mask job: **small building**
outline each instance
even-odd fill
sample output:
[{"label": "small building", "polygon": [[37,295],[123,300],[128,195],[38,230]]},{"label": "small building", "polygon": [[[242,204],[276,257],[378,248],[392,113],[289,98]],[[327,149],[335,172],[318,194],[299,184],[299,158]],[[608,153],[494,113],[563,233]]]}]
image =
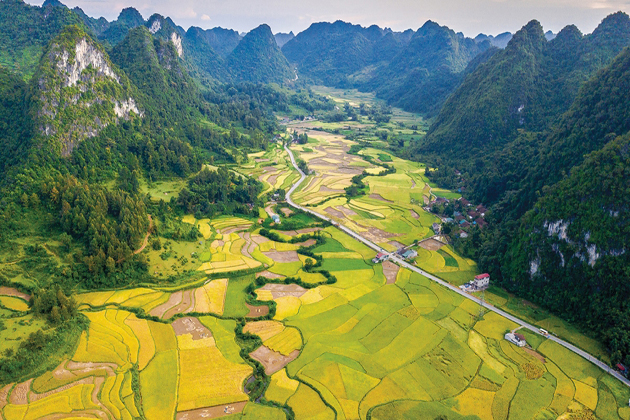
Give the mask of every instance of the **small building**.
[{"label": "small building", "polygon": [[484,274],[477,275],[471,283],[478,289],[480,289],[489,286],[490,279],[490,275],[487,273],[482,273]]},{"label": "small building", "polygon": [[527,345],[525,338],[522,334],[512,333],[513,332],[509,332],[505,334],[504,338],[508,341],[518,346],[519,347],[523,347]]},{"label": "small building", "polygon": [[372,260],[373,263],[377,264],[389,258],[389,255],[385,253],[378,253]]},{"label": "small building", "polygon": [[271,217],[274,223],[279,224],[280,222],[280,216],[276,214],[273,214]]},{"label": "small building", "polygon": [[487,211],[487,209],[482,205],[478,205],[476,208],[477,212],[481,214],[485,214]]},{"label": "small building", "polygon": [[414,250],[409,249],[402,254],[402,257],[407,260],[410,260],[416,258],[418,254],[416,254],[418,253]]},{"label": "small building", "polygon": [[480,217],[480,218],[475,219],[476,224],[481,228],[483,228],[488,224],[485,220]]},{"label": "small building", "polygon": [[446,223],[450,223],[454,222],[454,219],[449,217],[447,217],[442,220]]},{"label": "small building", "polygon": [[441,231],[441,225],[437,223],[433,223],[432,226],[432,230],[433,230],[435,234],[439,234]]},{"label": "small building", "polygon": [[462,205],[466,206],[470,206],[472,204],[469,201],[464,198],[462,198],[459,200]]},{"label": "small building", "polygon": [[470,227],[470,223],[464,220],[462,224],[462,222],[460,222],[460,227],[462,228],[466,228]]},{"label": "small building", "polygon": [[461,232],[460,232],[459,236],[462,238],[467,238],[469,236],[468,233],[467,233],[463,231]]}]

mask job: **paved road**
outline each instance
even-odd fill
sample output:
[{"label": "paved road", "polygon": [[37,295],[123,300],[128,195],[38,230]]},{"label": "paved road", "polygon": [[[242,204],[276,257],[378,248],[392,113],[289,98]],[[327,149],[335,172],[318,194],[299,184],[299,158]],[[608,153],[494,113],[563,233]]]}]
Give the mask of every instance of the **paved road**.
[{"label": "paved road", "polygon": [[[299,173],[301,177],[289,190],[286,195],[286,202],[292,206],[315,216],[329,222],[352,237],[378,252],[388,253],[390,256],[390,260],[435,282],[466,298],[478,303],[486,309],[492,311],[537,334],[540,334],[539,328],[524,321],[478,298],[463,291],[457,287],[449,283],[406,262],[393,253],[391,254],[376,244],[363,237],[357,233],[326,216],[317,213],[312,210],[297,204],[290,198],[292,194],[302,183],[307,177],[298,167],[293,154],[291,150],[285,145],[285,149],[289,155],[292,163],[295,168]],[[565,341],[550,335],[547,338],[559,344],[586,359],[612,375],[628,386],[630,387],[630,380],[622,376],[618,372],[588,353]]]}]

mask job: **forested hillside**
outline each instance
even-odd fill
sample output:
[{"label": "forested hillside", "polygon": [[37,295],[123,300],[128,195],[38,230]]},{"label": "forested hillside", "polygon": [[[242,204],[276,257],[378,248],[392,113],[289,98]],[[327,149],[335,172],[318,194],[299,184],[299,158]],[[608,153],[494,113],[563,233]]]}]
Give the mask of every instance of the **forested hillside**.
[{"label": "forested hillside", "polygon": [[[432,21],[428,21],[415,33],[411,39],[386,66],[376,71],[373,77],[361,85],[362,90],[375,91],[378,96],[388,101],[390,104],[427,115],[433,115],[438,112],[448,96],[460,83],[470,62],[477,56],[491,47],[489,42],[478,43]],[[493,51],[488,56],[484,55],[481,61],[486,60]]]},{"label": "forested hillside", "polygon": [[392,59],[408,39],[392,32],[385,31],[374,25],[368,28],[340,21],[332,23],[325,22],[312,24],[308,29],[302,32],[283,46],[282,51],[290,62],[296,65],[299,73],[312,78],[317,82],[329,85],[347,86],[349,76],[369,66]]},{"label": "forested hillside", "polygon": [[[493,54],[482,54],[492,46],[489,41],[477,42],[429,20],[417,31],[394,32],[374,26],[366,28],[338,21],[333,23],[315,23],[285,44],[282,49],[288,60],[297,67],[299,73],[318,83],[339,87],[354,87],[364,91],[372,91],[392,105],[429,116],[435,115],[446,99],[461,82],[467,73],[466,68],[470,64],[472,69]],[[479,55],[479,60],[472,61]]]},{"label": "forested hillside", "polygon": [[503,259],[502,271],[504,282],[514,290],[552,309],[570,321],[582,324],[592,330],[601,332],[611,351],[613,360],[630,364],[630,310],[627,297],[630,293],[630,178],[630,135],[626,134],[611,141],[601,150],[590,154],[583,163],[572,169],[571,175],[548,189],[521,221],[520,228]]},{"label": "forested hillside", "polygon": [[227,58],[227,65],[232,75],[238,80],[259,83],[267,83],[276,82],[280,83],[286,80],[291,80],[295,77],[295,73],[291,69],[287,60],[282,53],[276,42],[270,27],[265,24],[263,24],[249,32],[239,43],[230,54]]},{"label": "forested hillside", "polygon": [[600,334],[614,353],[615,360],[628,359],[627,329],[630,310],[623,298],[630,287],[625,237],[629,218],[627,202],[628,172],[628,143],[630,100],[625,93],[630,89],[630,48],[630,19],[622,12],[607,17],[592,35],[584,36],[573,26],[566,27],[553,41],[547,41],[538,22],[531,22],[514,36],[505,50],[500,51],[470,74],[447,102],[425,139],[414,145],[409,153],[417,158],[431,161],[439,170],[428,173],[438,184],[460,189],[466,197],[485,204],[489,209],[490,224],[467,250],[501,284]]},{"label": "forested hillside", "polygon": [[2,46],[0,50],[0,64],[18,73],[30,75],[34,72],[37,64],[46,46],[65,26],[73,24],[81,24],[81,19],[75,14],[66,8],[61,8],[46,4],[42,7],[27,5],[23,0],[7,0],[0,2],[0,42]]}]

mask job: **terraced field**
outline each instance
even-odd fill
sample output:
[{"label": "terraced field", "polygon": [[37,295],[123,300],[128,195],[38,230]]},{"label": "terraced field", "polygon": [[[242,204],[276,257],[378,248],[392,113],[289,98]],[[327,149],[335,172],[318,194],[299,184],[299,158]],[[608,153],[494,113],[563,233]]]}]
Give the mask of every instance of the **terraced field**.
[{"label": "terraced field", "polygon": [[[428,418],[508,420],[560,418],[564,420],[601,418],[630,420],[630,389],[593,365],[543,337],[524,332],[530,348],[518,348],[502,338],[517,325],[493,313],[482,314],[478,305],[394,263],[372,264],[375,252],[334,227],[311,227],[289,231],[272,230],[274,241],[260,234],[266,211],[257,218],[225,217],[198,220],[188,214],[181,222],[194,227],[202,234],[194,241],[173,241],[163,250],[144,249],[151,269],[158,273],[186,272],[186,280],[136,286],[128,289],[77,293],[78,311],[91,322],[70,357],[54,369],[18,383],[0,385],[0,419],[75,418],[126,419],[202,419],[226,416],[230,419],[369,419]],[[462,257],[432,234],[429,227],[437,220],[421,208],[432,192],[424,176],[425,167],[367,148],[360,152],[396,167],[394,175],[365,177],[370,192],[358,198],[340,197],[353,176],[367,170],[376,173],[381,170],[359,156],[347,154],[352,143],[336,135],[309,130],[310,144],[295,147],[315,172],[295,198],[391,250],[417,242],[417,265],[454,283],[470,280],[477,271],[475,263]],[[29,296],[9,287],[0,287],[0,318],[6,330],[0,331],[0,351],[15,349],[28,334],[46,324],[28,311]],[[269,151],[251,155],[248,163],[237,170],[265,181],[268,192],[287,187],[296,178],[281,147],[271,146]],[[485,295],[491,303],[533,318],[541,314],[530,305],[492,288]],[[535,318],[575,337],[591,349],[599,347],[554,318]],[[282,219],[303,220],[299,214],[282,210]],[[176,254],[177,271],[162,254],[167,252]],[[269,380],[260,397],[248,392]],[[306,267],[306,259],[319,260],[314,270]],[[311,238],[290,243],[297,235],[314,234]]]},{"label": "terraced field", "polygon": [[[552,418],[565,414],[583,416],[592,411],[597,414],[612,413],[612,419],[628,415],[624,398],[630,395],[627,388],[594,366],[551,342],[527,336],[532,349],[519,348],[503,340],[503,335],[517,326],[491,312],[478,321],[479,306],[405,269],[399,270],[395,284],[387,284],[380,265],[371,265],[362,258],[371,256],[370,251],[361,244],[346,240],[340,253],[353,256],[366,267],[355,270],[352,263],[334,270],[338,283],[307,290],[271,291],[268,285],[258,290],[259,299],[274,299],[278,306],[277,321],[251,322],[246,328],[260,336],[267,347],[290,326],[300,331],[304,345],[298,358],[274,373],[265,397],[290,406],[296,414],[301,413],[306,417],[359,419],[364,418],[426,418],[424,413],[431,413],[432,418],[442,415],[452,418],[475,416],[482,419],[515,419],[539,416]],[[335,236],[335,230],[330,228],[325,231]]]}]

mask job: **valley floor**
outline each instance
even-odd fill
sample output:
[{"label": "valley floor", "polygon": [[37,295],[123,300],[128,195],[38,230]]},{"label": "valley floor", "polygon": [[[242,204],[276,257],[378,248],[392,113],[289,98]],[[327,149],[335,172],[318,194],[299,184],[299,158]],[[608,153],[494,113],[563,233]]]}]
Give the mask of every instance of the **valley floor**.
[{"label": "valley floor", "polygon": [[[167,286],[137,285],[128,289],[81,293],[76,296],[81,313],[91,321],[72,354],[54,369],[0,388],[0,417],[8,420],[64,417],[176,419],[216,418],[283,419],[290,412],[298,419],[478,418],[483,419],[579,418],[630,419],[630,389],[589,362],[537,334],[520,330],[530,346],[521,348],[504,339],[505,333],[519,329],[516,324],[494,313],[483,313],[479,305],[412,271],[389,262],[373,264],[376,252],[333,226],[328,226],[283,204],[269,203],[256,218],[222,217],[211,220],[185,216],[183,222],[198,229],[202,236],[193,241],[162,239],[162,250],[144,249],[152,274],[159,277],[187,274],[188,281]],[[430,229],[437,218],[422,208],[434,193],[424,175],[425,167],[368,147],[350,155],[351,140],[317,129],[314,122],[293,127],[309,135],[309,144],[291,146],[314,172],[293,195],[295,201],[367,237],[389,251],[408,246],[417,252],[416,265],[454,284],[460,285],[479,273],[474,261],[463,258]],[[597,355],[605,355],[599,345],[533,305],[493,287],[485,293],[486,301],[553,331]],[[299,178],[282,146],[277,143],[234,170],[263,181],[266,193],[291,187]],[[37,323],[26,311],[26,298],[10,288],[0,288],[2,310],[12,313],[11,322]],[[363,179],[370,191],[347,200],[343,190],[364,170],[374,174]],[[261,398],[250,399],[249,391],[259,381],[269,381]],[[394,165],[396,173],[377,176],[384,169],[378,163]],[[155,194],[177,194],[169,183]],[[2,347],[12,346],[4,331],[0,333]],[[281,224],[273,223],[270,215],[279,215]]]}]

